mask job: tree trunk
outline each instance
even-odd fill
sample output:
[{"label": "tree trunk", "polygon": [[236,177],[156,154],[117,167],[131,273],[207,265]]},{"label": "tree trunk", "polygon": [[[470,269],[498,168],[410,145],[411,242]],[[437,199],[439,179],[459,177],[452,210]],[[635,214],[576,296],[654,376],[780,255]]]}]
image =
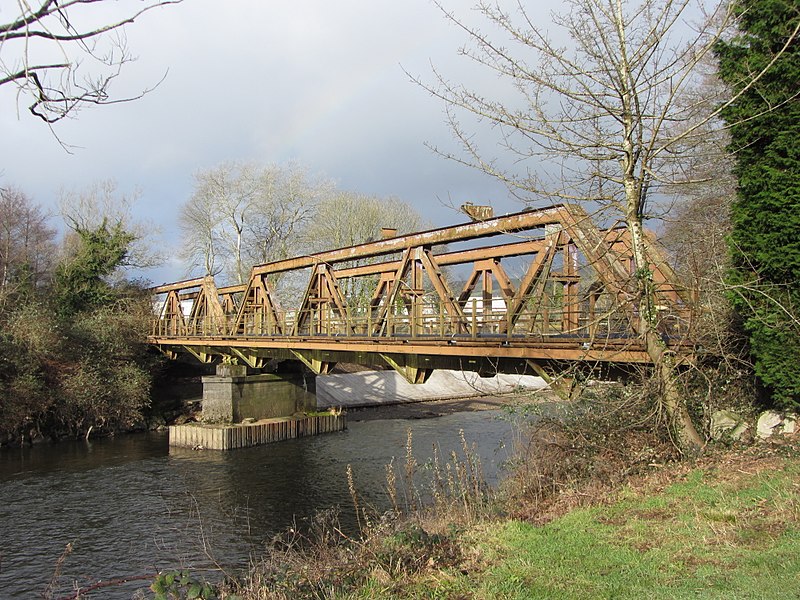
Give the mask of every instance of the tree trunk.
[{"label": "tree trunk", "polygon": [[676,436],[678,445],[682,452],[689,455],[696,455],[702,450],[703,442],[693,423],[683,400],[677,381],[674,354],[662,339],[657,330],[658,316],[656,309],[657,304],[650,266],[645,249],[643,228],[641,218],[638,214],[636,202],[629,202],[629,207],[627,227],[630,235],[634,259],[635,279],[637,291],[638,324],[639,334],[645,342],[646,350],[655,368],[655,375],[659,384],[660,401],[669,418],[669,425]]},{"label": "tree trunk", "polygon": [[701,452],[704,444],[692,421],[682,397],[676,378],[676,367],[673,352],[668,349],[657,333],[652,327],[648,327],[645,338],[647,352],[655,366],[657,379],[659,383],[660,401],[669,418],[669,424],[677,439],[677,444],[683,453],[689,455],[696,455]]},{"label": "tree trunk", "polygon": [[627,229],[630,235],[634,259],[635,279],[637,288],[638,330],[645,343],[646,350],[654,366],[655,374],[659,384],[660,401],[669,418],[669,424],[677,439],[677,443],[682,452],[689,455],[696,455],[702,450],[703,442],[693,423],[683,400],[677,380],[674,354],[662,339],[657,330],[658,316],[656,309],[657,305],[650,266],[645,250],[643,229],[641,220],[636,209],[637,203],[629,202]]},{"label": "tree trunk", "polygon": [[637,135],[637,121],[635,107],[635,81],[627,57],[626,32],[621,2],[617,0],[615,18],[620,44],[619,74],[621,87],[619,91],[622,110],[622,154],[621,161],[622,180],[625,196],[625,218],[634,261],[636,293],[635,303],[638,313],[632,322],[645,342],[646,350],[654,366],[659,386],[660,401],[669,418],[669,425],[675,433],[679,448],[686,454],[696,454],[702,449],[703,443],[688,413],[677,384],[674,354],[660,337],[657,328],[658,319],[655,294],[649,261],[645,249],[643,222],[646,170],[640,163],[642,156],[637,150],[643,146]]}]

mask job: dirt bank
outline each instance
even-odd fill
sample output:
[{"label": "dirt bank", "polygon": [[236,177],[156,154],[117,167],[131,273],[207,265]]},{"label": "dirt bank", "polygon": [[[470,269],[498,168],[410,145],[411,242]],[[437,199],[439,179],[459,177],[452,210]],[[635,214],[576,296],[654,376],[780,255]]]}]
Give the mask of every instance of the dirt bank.
[{"label": "dirt bank", "polygon": [[[410,403],[348,409],[347,414],[348,421],[367,421],[387,419],[417,419],[432,418],[451,414],[459,412],[485,410],[498,410],[523,401],[531,401],[531,396],[491,396],[460,399],[425,401]],[[537,400],[551,399],[549,395],[539,391],[536,396]]]}]

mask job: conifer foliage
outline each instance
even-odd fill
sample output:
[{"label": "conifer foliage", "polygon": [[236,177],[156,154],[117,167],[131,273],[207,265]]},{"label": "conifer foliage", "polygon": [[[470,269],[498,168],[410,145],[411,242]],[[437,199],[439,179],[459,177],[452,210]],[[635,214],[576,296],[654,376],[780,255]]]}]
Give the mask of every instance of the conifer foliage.
[{"label": "conifer foliage", "polygon": [[757,375],[775,405],[787,408],[800,407],[800,95],[800,42],[797,37],[800,8],[799,0],[736,0],[734,6],[739,18],[739,34],[717,46],[721,77],[731,88],[735,101],[722,112],[731,129],[731,144],[739,186],[737,197],[732,207],[732,232],[730,239],[733,267],[730,277],[733,304],[741,316],[749,339]]}]

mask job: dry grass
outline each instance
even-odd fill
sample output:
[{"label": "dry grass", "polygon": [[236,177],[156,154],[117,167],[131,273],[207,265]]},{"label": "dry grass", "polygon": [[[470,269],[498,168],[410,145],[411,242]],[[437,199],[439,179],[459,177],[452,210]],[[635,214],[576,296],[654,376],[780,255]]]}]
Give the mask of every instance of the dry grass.
[{"label": "dry grass", "polygon": [[511,475],[505,482],[502,489],[511,517],[542,524],[558,517],[575,508],[606,502],[610,493],[632,477],[666,464],[680,464],[680,454],[669,438],[658,410],[640,393],[631,393],[621,386],[604,390],[601,394],[588,394],[584,400],[562,413],[537,419],[516,450],[516,463]]}]

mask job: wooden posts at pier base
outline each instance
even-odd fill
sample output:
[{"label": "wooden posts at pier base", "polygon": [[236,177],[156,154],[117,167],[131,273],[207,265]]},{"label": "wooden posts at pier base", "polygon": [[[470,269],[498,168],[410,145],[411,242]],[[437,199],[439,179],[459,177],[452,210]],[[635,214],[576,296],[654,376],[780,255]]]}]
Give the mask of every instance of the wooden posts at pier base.
[{"label": "wooden posts at pier base", "polygon": [[231,424],[210,424],[194,423],[169,427],[169,446],[180,447],[196,449],[228,450],[251,447],[296,438],[346,430],[346,419],[344,414],[325,414],[321,415],[269,419],[253,423]]}]

